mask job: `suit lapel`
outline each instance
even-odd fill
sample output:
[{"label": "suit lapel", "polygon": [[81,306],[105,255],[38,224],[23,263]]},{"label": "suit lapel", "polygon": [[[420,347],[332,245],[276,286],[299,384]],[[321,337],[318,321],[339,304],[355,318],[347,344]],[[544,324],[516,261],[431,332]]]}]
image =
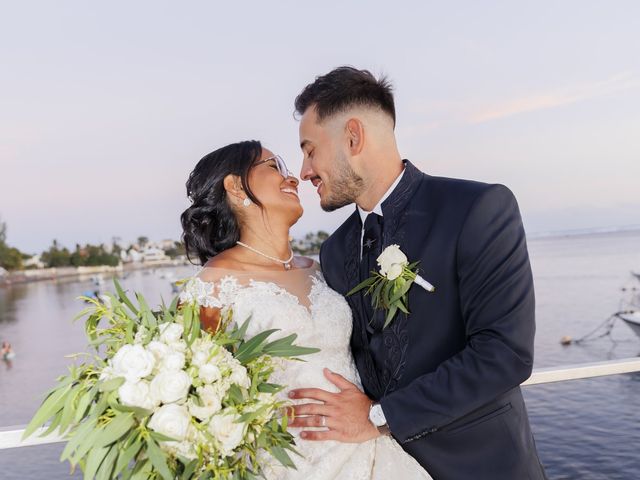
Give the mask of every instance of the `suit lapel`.
[{"label": "suit lapel", "polygon": [[[384,224],[383,247],[396,243],[409,256],[410,239],[406,238],[409,216],[411,211],[410,204],[412,198],[418,190],[421,183],[426,176],[407,160],[405,160],[405,171],[403,177],[396,188],[382,205]],[[406,355],[409,342],[408,333],[408,316],[399,312],[394,321],[382,332],[384,353],[377,357],[383,359],[383,365],[378,365],[378,377],[381,388],[381,395],[383,396],[397,389],[403,374],[406,363]],[[409,257],[409,261],[416,260]]]},{"label": "suit lapel", "polygon": [[[353,315],[352,347],[355,361],[366,393],[375,398],[379,398],[382,391],[374,363],[368,347],[368,340],[366,328],[367,324],[363,302],[370,301],[360,292],[346,298],[351,307]],[[345,277],[347,286],[346,293],[360,283],[359,275],[362,225],[357,209],[349,220],[350,228],[345,238]]]}]

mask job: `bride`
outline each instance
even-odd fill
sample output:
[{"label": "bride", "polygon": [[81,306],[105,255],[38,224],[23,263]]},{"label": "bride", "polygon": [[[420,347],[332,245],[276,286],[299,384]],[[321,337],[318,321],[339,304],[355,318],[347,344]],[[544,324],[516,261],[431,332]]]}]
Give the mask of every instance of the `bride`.
[{"label": "bride", "polygon": [[[281,157],[262,147],[259,141],[245,141],[220,148],[201,159],[189,176],[186,186],[192,204],[181,215],[184,242],[189,256],[197,256],[203,267],[196,277],[209,293],[201,305],[202,328],[215,330],[218,326],[220,309],[231,305],[235,315],[242,319],[251,317],[248,335],[276,327],[282,336],[297,333],[299,344],[319,348],[321,352],[305,357],[306,362],[287,362],[285,368],[275,373],[273,381],[291,389],[311,386],[337,393],[337,387],[325,378],[323,368],[338,373],[348,382],[361,386],[349,347],[352,326],[351,311],[343,297],[329,288],[323,279],[318,263],[306,257],[294,257],[289,244],[289,229],[304,213],[297,193],[298,180],[290,173]],[[424,469],[389,436],[382,436],[360,443],[351,443],[304,441],[298,429],[291,429],[301,456],[292,456],[297,470],[287,469],[265,459],[268,479],[300,478],[313,479],[430,479]],[[318,427],[322,430],[332,429],[323,416]]]}]

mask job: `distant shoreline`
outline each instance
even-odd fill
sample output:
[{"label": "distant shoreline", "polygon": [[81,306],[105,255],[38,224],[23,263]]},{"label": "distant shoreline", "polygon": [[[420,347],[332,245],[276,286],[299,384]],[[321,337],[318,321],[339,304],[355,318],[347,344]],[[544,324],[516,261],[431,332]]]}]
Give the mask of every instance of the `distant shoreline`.
[{"label": "distant shoreline", "polygon": [[527,234],[527,239],[532,240],[569,237],[610,234],[623,233],[640,233],[640,225],[631,225],[633,226],[617,227],[602,227],[579,229],[574,229],[562,231],[556,231],[536,232]]},{"label": "distant shoreline", "polygon": [[93,276],[107,274],[114,274],[147,269],[173,267],[189,265],[189,263],[182,260],[163,260],[150,262],[121,264],[115,267],[109,266],[89,266],[34,269],[9,272],[7,275],[0,277],[0,287],[50,280],[82,278],[83,277],[89,279]]}]

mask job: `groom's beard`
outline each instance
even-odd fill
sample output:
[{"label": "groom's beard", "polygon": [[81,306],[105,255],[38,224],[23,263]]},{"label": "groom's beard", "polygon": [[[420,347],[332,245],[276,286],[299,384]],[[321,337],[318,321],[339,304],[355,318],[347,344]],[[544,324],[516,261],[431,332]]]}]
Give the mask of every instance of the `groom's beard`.
[{"label": "groom's beard", "polygon": [[[364,180],[354,172],[350,166],[344,153],[341,152],[336,156],[335,163],[334,175],[332,175],[330,188],[327,188],[328,192],[324,199],[321,199],[321,208],[325,211],[330,212],[355,202],[356,199],[364,189]],[[330,186],[325,184],[326,188]]]}]

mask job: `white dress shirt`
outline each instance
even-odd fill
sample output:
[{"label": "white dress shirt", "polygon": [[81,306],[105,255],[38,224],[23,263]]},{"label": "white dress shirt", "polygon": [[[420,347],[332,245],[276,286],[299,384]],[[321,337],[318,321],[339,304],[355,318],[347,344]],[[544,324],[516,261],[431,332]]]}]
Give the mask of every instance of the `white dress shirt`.
[{"label": "white dress shirt", "polygon": [[384,201],[388,198],[395,189],[401,180],[405,171],[404,167],[402,171],[398,176],[394,182],[389,188],[376,205],[373,210],[368,212],[364,210],[359,206],[357,206],[358,211],[360,215],[362,222],[360,258],[362,258],[362,254],[364,233],[364,224],[367,217],[370,213],[375,213],[383,217],[382,207],[381,206]]}]

